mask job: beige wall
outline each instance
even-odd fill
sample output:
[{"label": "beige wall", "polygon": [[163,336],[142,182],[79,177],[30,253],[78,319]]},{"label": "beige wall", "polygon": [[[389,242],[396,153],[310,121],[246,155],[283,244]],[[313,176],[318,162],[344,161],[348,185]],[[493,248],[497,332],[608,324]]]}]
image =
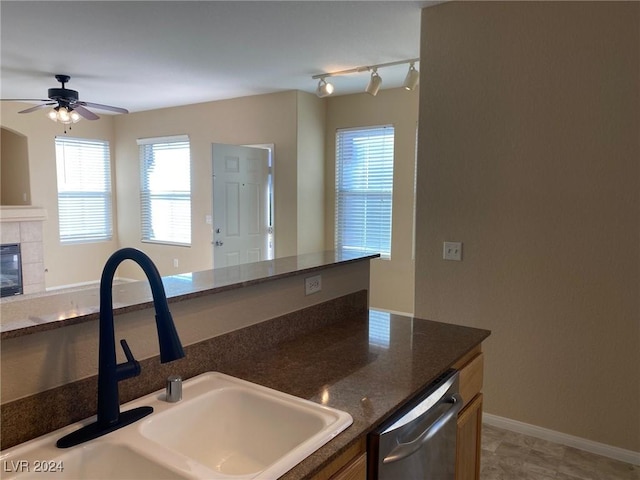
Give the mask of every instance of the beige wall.
[{"label": "beige wall", "polygon": [[297,204],[297,236],[298,254],[317,252],[325,250],[324,237],[325,226],[324,179],[325,151],[324,147],[326,114],[326,102],[315,95],[297,91],[297,173],[298,177]]},{"label": "beige wall", "polygon": [[[117,140],[116,153],[118,220],[121,246],[128,246],[142,249],[152,257],[162,275],[210,269],[213,265],[212,226],[205,223],[205,215],[212,215],[212,168],[211,143],[244,144],[274,144],[275,184],[275,252],[277,257],[297,255],[297,167],[296,163],[297,147],[296,129],[297,107],[297,92],[291,91],[282,93],[247,97],[136,113],[115,117],[115,128]],[[141,243],[139,212],[139,153],[136,138],[186,134],[190,137],[192,168],[192,245],[188,247]],[[124,265],[119,274],[131,278],[141,278],[141,272],[133,265]],[[179,268],[173,268],[173,259],[179,259]]]},{"label": "beige wall", "polygon": [[0,192],[1,197],[0,202],[1,205],[30,205],[31,199],[30,191],[29,164],[27,138],[22,135],[1,127],[0,151],[0,177],[1,181]]},{"label": "beige wall", "polygon": [[[486,412],[630,450],[640,451],[640,179],[639,114],[640,4],[633,2],[578,2],[484,3],[447,3],[423,10],[421,50],[422,81],[419,144],[416,270],[416,313],[437,320],[487,328],[493,332],[486,344]],[[464,241],[463,262],[444,262],[441,257],[443,240]]]},{"label": "beige wall", "polygon": [[[95,281],[99,277],[106,259],[118,246],[116,229],[114,227],[114,240],[105,242],[68,245],[60,245],[59,238],[57,203],[56,159],[54,142],[56,136],[64,136],[64,126],[48,119],[45,113],[20,114],[16,112],[33,105],[1,102],[0,107],[2,126],[27,137],[31,191],[31,205],[38,207],[45,207],[48,216],[43,223],[43,243],[46,274],[45,281],[47,287],[76,283]],[[82,121],[72,126],[67,136],[105,140],[110,142],[112,162],[114,158],[114,136],[112,116],[103,116],[98,121]],[[112,169],[112,185],[115,192],[115,173]]]},{"label": "beige wall", "polygon": [[325,242],[327,246],[334,246],[335,190],[335,156],[336,146],[335,137],[336,129],[391,124],[395,127],[395,153],[393,195],[392,228],[392,248],[390,260],[377,259],[371,262],[370,303],[372,307],[401,312],[413,313],[414,303],[414,262],[412,256],[413,246],[414,181],[417,121],[418,121],[418,90],[410,92],[402,88],[380,90],[376,98],[364,93],[327,98],[326,149],[326,182],[325,189],[326,231]]}]

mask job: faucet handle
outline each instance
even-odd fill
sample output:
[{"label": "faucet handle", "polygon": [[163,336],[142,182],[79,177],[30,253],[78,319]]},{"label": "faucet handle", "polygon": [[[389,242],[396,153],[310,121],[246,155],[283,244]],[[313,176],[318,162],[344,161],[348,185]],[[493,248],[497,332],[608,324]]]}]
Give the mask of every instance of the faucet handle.
[{"label": "faucet handle", "polygon": [[129,362],[136,362],[136,361],[125,339],[121,339],[120,343],[123,349],[125,356]]},{"label": "faucet handle", "polygon": [[122,380],[140,375],[141,370],[139,362],[135,359],[125,339],[121,339],[120,343],[123,349],[127,362],[116,366],[116,371],[118,380]]}]

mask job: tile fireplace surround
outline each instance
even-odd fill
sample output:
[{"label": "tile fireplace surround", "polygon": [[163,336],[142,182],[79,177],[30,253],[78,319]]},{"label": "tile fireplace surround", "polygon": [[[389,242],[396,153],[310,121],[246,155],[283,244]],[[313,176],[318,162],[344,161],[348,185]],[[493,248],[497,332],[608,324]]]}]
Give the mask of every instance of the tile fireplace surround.
[{"label": "tile fireplace surround", "polygon": [[45,290],[44,262],[43,251],[43,222],[46,218],[46,212],[43,208],[27,206],[1,206],[0,211],[0,244],[21,244],[23,290],[24,294],[40,292]]}]

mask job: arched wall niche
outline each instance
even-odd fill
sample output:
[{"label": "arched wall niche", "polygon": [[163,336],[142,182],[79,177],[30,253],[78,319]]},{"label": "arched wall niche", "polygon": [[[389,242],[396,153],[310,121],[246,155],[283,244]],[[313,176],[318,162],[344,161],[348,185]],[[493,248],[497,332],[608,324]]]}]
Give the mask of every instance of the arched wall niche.
[{"label": "arched wall niche", "polygon": [[31,205],[30,173],[29,168],[28,141],[27,137],[19,132],[5,127],[0,127],[1,134],[0,143],[0,205],[11,205],[15,206],[22,205]]}]

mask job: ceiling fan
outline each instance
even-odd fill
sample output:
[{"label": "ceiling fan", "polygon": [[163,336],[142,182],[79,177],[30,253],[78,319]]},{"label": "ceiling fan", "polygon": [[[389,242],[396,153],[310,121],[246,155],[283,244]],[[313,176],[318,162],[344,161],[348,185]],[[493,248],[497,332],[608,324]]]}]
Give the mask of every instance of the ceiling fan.
[{"label": "ceiling fan", "polygon": [[49,116],[52,120],[67,124],[74,123],[78,121],[81,117],[88,120],[98,120],[100,117],[85,107],[88,107],[118,113],[129,113],[127,109],[107,105],[88,102],[79,100],[79,96],[78,91],[65,88],[65,84],[70,81],[70,75],[56,74],[55,77],[57,81],[61,83],[61,88],[52,88],[48,89],[48,99],[2,99],[2,101],[22,101],[29,102],[34,101],[47,102],[24,110],[17,113],[30,113],[48,107],[54,106]]}]

